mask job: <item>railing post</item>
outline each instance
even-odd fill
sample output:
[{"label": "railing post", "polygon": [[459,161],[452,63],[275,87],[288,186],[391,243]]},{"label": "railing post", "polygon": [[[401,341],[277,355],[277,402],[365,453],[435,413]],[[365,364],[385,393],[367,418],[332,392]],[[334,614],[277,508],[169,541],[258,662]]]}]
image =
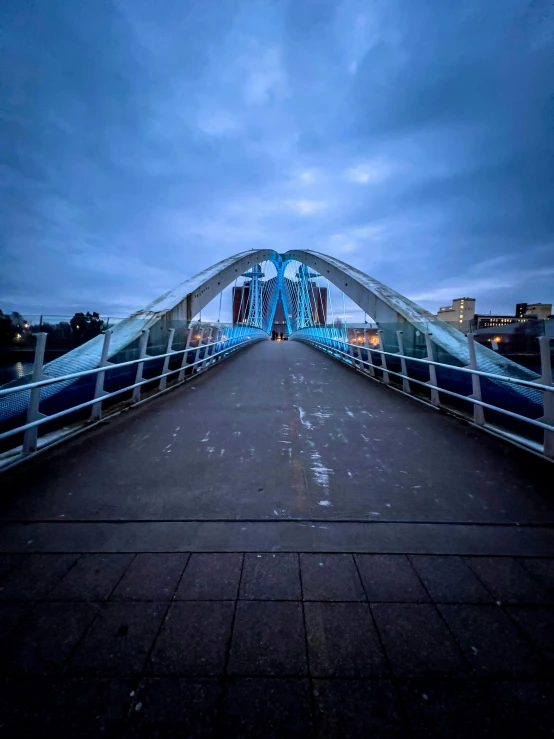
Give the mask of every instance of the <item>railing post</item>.
[{"label": "railing post", "polygon": [[[546,336],[539,337],[541,365],[541,383],[548,386],[552,387],[553,383],[550,345],[551,337]],[[543,391],[543,398],[544,416],[538,420],[549,425],[554,426],[554,392],[547,391]],[[554,431],[544,429],[544,453],[547,458],[554,459]]]},{"label": "railing post", "polygon": [[[347,357],[351,358],[352,365],[355,369],[357,365],[356,360],[355,346],[351,344],[348,340],[348,336],[346,333],[345,343],[343,344],[342,351],[346,351]],[[341,356],[342,361],[347,361],[347,358],[342,355]]]},{"label": "railing post", "polygon": [[188,353],[190,345],[190,341],[192,337],[192,325],[189,325],[187,332],[185,347],[182,358],[180,367],[180,371],[178,375],[178,382],[183,382],[185,378],[185,369],[186,371]]},{"label": "railing post", "polygon": [[409,380],[408,381],[407,364],[404,355],[403,332],[402,330],[397,330],[396,333],[398,342],[400,359],[402,375],[402,383],[403,391],[411,395],[411,390]]},{"label": "railing post", "polygon": [[211,337],[212,327],[210,326],[204,329],[202,333],[202,342],[206,337],[207,341],[207,345],[205,346],[204,357],[201,362],[198,366],[198,371],[204,370],[207,366],[211,350],[211,346],[207,346],[211,343]]},{"label": "railing post", "polygon": [[[36,334],[36,341],[35,354],[31,382],[35,383],[44,379],[43,372],[44,356],[47,333],[41,333]],[[27,414],[26,423],[31,423],[40,419],[44,414],[40,413],[39,409],[41,388],[31,388]],[[36,451],[38,440],[38,426],[28,429],[24,432],[23,449],[23,454],[25,455]]]},{"label": "railing post", "polygon": [[[358,345],[354,344],[352,347],[352,352],[354,361],[353,362],[355,369],[361,369],[364,367],[361,363],[361,358],[362,360],[360,348]],[[358,337],[355,337],[355,341],[356,339]]]},{"label": "railing post", "polygon": [[[168,339],[165,353],[170,354],[172,350],[172,346],[175,330],[173,327],[168,330]],[[168,371],[169,367],[170,356],[165,356],[162,371],[162,375],[165,375]],[[167,385],[167,376],[161,376],[159,386],[159,391],[166,389]]]},{"label": "railing post", "polygon": [[213,336],[215,327],[211,326],[208,335],[208,344],[212,344],[209,347],[208,345],[205,356],[205,360],[202,365],[203,368],[209,365],[212,356],[216,350],[217,342],[218,329],[216,326],[215,337]]},{"label": "railing post", "polygon": [[[90,421],[95,421],[100,420],[102,412],[102,402],[101,397],[105,394],[104,387],[105,371],[97,372],[94,396],[94,400],[99,399],[98,402],[93,404],[91,410]],[[108,359],[109,347],[112,331],[110,329],[104,333],[104,340],[99,367],[104,367],[109,364]]]},{"label": "railing post", "polygon": [[366,349],[367,356],[367,360],[369,363],[367,369],[371,377],[375,377],[375,371],[372,365],[373,360],[371,354],[370,349],[371,343],[368,337],[368,329],[364,329],[364,346]]},{"label": "railing post", "polygon": [[[388,370],[386,355],[381,353],[382,373],[383,376],[381,381],[385,384],[390,384],[390,380]],[[385,350],[384,348],[383,333],[381,329],[378,329],[378,334],[380,342],[380,348],[383,353]]]},{"label": "railing post", "polygon": [[[468,368],[473,369],[478,369],[476,355],[474,335],[471,333],[467,335],[470,361]],[[472,394],[467,398],[482,401],[480,376],[472,373]],[[474,422],[478,425],[485,425],[484,407],[473,403],[473,416]]]},{"label": "railing post", "polygon": [[[141,333],[139,345],[139,359],[144,359],[147,355],[147,348],[149,336],[149,329],[144,329]],[[137,367],[134,384],[142,382],[143,378],[143,374],[144,362],[138,362]],[[133,387],[132,401],[133,403],[140,402],[142,386]]]},{"label": "railing post", "polygon": [[204,337],[206,329],[201,327],[198,342],[198,346],[195,353],[194,362],[194,367],[193,372],[199,373],[203,365],[203,361],[201,364],[197,365],[196,364],[199,360],[200,356],[200,352],[202,348],[202,344]]},{"label": "railing post", "polygon": [[[434,351],[430,333],[426,333],[425,338],[427,353],[427,360],[432,362],[434,359]],[[429,372],[429,384],[438,387],[436,368],[433,364],[428,364]],[[431,396],[431,404],[437,407],[441,406],[439,391],[433,388],[430,389]]]}]

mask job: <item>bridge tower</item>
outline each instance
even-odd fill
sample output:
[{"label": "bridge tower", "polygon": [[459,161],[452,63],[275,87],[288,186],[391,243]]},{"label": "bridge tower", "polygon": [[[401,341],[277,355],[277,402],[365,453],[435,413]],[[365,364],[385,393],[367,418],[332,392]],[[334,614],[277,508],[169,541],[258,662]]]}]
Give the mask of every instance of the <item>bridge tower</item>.
[{"label": "bridge tower", "polygon": [[249,288],[249,298],[250,302],[247,323],[250,327],[263,328],[263,307],[262,292],[263,286],[261,280],[264,276],[260,265],[256,264],[252,269],[242,275],[243,276],[250,279]]},{"label": "bridge tower", "polygon": [[312,326],[314,322],[312,318],[312,303],[310,299],[310,292],[311,286],[310,279],[318,276],[317,273],[311,272],[305,264],[301,264],[296,273],[299,284],[298,311],[297,316],[297,329],[306,328]]}]

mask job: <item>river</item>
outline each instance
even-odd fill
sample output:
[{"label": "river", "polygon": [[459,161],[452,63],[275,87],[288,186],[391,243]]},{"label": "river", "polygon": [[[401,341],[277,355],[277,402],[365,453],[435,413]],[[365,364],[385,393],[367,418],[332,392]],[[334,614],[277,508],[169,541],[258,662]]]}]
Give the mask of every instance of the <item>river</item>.
[{"label": "river", "polygon": [[19,378],[32,371],[33,364],[32,362],[28,362],[16,361],[18,362],[0,363],[0,386],[11,381]]}]

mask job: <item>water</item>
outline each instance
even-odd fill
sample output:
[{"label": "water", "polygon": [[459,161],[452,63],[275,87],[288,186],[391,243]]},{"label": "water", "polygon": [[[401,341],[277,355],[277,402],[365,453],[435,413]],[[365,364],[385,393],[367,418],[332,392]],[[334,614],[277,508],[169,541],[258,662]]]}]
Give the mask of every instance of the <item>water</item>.
[{"label": "water", "polygon": [[33,363],[31,362],[24,362],[19,361],[6,364],[0,364],[0,386],[11,381],[19,378],[32,371]]}]

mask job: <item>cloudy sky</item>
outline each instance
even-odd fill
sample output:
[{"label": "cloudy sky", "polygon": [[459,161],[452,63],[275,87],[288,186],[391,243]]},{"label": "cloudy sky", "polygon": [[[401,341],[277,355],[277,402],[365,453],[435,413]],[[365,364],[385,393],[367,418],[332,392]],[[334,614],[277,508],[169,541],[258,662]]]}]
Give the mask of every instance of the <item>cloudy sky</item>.
[{"label": "cloudy sky", "polygon": [[249,248],[311,248],[338,256],[433,310],[461,295],[476,296],[479,312],[512,311],[516,301],[554,301],[551,44],[554,24],[549,0],[113,0],[4,0],[1,5],[0,170],[0,307],[28,312],[68,312],[83,308],[123,316],[219,259]]}]

